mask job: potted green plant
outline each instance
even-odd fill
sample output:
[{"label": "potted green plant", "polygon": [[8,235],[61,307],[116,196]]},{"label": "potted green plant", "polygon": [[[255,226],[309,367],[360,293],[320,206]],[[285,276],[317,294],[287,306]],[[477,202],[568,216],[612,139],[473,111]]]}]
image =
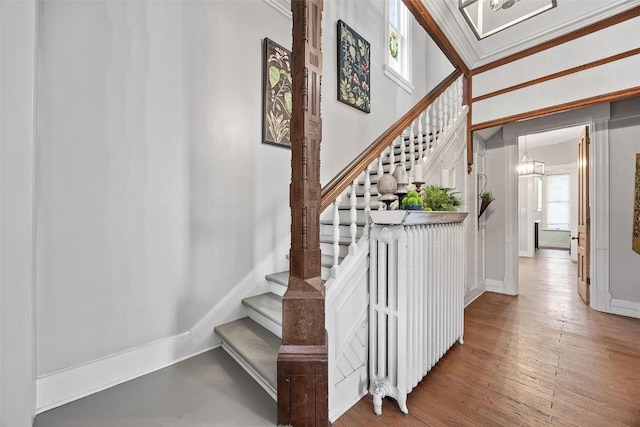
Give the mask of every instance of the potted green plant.
[{"label": "potted green plant", "polygon": [[445,188],[435,185],[429,185],[423,189],[423,210],[428,211],[456,211],[460,209],[463,203],[463,201],[458,192],[453,191],[451,188]]},{"label": "potted green plant", "polygon": [[489,191],[485,191],[480,195],[481,203],[480,210],[478,216],[478,218],[482,215],[489,205],[495,199],[491,192]]},{"label": "potted green plant", "polygon": [[403,209],[410,210],[423,210],[423,203],[424,203],[423,199],[418,192],[414,190],[410,190],[405,196],[402,200],[402,205]]}]

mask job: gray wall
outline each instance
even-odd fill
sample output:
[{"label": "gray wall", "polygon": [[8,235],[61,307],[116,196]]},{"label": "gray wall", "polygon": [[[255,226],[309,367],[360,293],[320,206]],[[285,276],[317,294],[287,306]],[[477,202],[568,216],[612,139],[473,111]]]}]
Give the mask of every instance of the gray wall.
[{"label": "gray wall", "polygon": [[22,427],[31,426],[34,413],[36,396],[35,384],[34,283],[33,267],[34,251],[33,219],[34,203],[34,80],[35,62],[34,40],[36,27],[35,1],[2,1],[0,5],[0,52],[2,60],[0,64],[0,108],[2,112],[0,126],[0,346],[0,427]]},{"label": "gray wall", "polygon": [[635,157],[640,151],[640,96],[632,99],[612,104],[609,128],[610,146],[610,225],[610,273],[611,293],[613,298],[625,301],[640,302],[640,255],[632,250],[632,235],[635,165]]},{"label": "gray wall", "polygon": [[485,213],[486,259],[485,265],[486,269],[485,276],[487,280],[494,280],[503,281],[505,273],[505,247],[504,243],[506,238],[505,223],[505,187],[504,178],[505,164],[504,143],[501,130],[486,141],[485,162],[485,173],[487,177],[487,190],[491,191],[495,199],[491,204],[491,209]]},{"label": "gray wall", "polygon": [[[609,162],[610,166],[609,199],[609,256],[610,292],[613,299],[635,304],[640,303],[640,287],[638,281],[640,270],[639,255],[631,250],[632,217],[633,213],[633,187],[635,168],[635,154],[640,152],[640,96],[628,100],[611,103],[611,117],[609,123]],[[505,183],[505,150],[501,132],[497,132],[487,143],[487,174],[489,178],[490,186],[496,197],[491,215],[487,220],[487,279],[502,280],[505,274],[504,253],[505,231],[503,227],[506,213],[502,200]]]}]

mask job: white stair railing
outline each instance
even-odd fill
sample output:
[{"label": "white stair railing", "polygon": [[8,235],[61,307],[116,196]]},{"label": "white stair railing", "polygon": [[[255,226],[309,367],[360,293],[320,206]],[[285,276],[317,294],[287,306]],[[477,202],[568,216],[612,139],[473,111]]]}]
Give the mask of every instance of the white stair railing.
[{"label": "white stair railing", "polygon": [[[358,227],[357,202],[356,190],[359,185],[363,185],[362,207],[365,212],[365,221],[369,220],[367,212],[373,209],[379,209],[383,207],[371,193],[374,183],[371,176],[371,171],[376,171],[375,176],[376,181],[384,172],[393,173],[397,163],[404,164],[407,170],[411,170],[418,161],[423,164],[429,161],[430,156],[447,137],[447,133],[463,112],[462,83],[463,77],[459,76],[448,88],[420,113],[380,156],[370,164],[366,168],[331,205],[333,209],[333,263],[331,276],[335,278],[339,274],[340,220],[340,200],[348,200],[349,213],[349,255],[353,254],[357,247],[357,231]],[[364,230],[363,235],[368,235],[368,230]]]},{"label": "white stair railing", "polygon": [[[329,411],[332,422],[368,391],[363,385],[368,382],[369,301],[366,296],[368,291],[370,262],[369,243],[371,232],[369,211],[383,208],[377,197],[377,180],[385,173],[392,173],[398,163],[402,162],[409,171],[420,161],[426,177],[430,164],[438,161],[439,147],[445,149],[454,138],[449,138],[447,134],[455,135],[454,123],[458,126],[466,122],[462,100],[462,77],[455,79],[453,83],[421,111],[413,111],[415,118],[405,128],[394,131],[396,136],[388,135],[384,139],[393,141],[370,163],[363,162],[358,166],[360,173],[356,175],[349,173],[348,184],[338,186],[343,190],[332,200],[323,200],[326,211],[323,215],[326,219],[331,219],[331,241],[322,248],[332,255],[331,273],[325,284],[326,294],[326,326],[329,333]],[[450,99],[447,103],[449,110],[445,113],[445,98]],[[444,117],[448,118],[448,128],[444,128]],[[339,249],[348,242],[348,251]],[[341,209],[344,223],[341,228]],[[359,222],[364,222],[364,230]],[[362,229],[359,239],[357,233]]]}]

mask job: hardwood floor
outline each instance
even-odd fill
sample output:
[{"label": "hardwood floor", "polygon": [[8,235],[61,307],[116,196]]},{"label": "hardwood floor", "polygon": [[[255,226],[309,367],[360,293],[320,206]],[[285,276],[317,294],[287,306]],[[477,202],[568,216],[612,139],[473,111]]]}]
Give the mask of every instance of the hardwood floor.
[{"label": "hardwood floor", "polygon": [[465,310],[465,345],[456,344],[408,396],[409,415],[401,414],[394,399],[385,398],[381,417],[373,414],[371,397],[367,396],[334,423],[334,427],[369,426],[438,426],[442,425],[473,426],[555,425],[564,426],[640,426],[640,320],[593,311],[582,302],[576,291],[576,265],[563,254],[548,253],[535,258],[520,258],[520,295],[516,297],[486,293]]}]

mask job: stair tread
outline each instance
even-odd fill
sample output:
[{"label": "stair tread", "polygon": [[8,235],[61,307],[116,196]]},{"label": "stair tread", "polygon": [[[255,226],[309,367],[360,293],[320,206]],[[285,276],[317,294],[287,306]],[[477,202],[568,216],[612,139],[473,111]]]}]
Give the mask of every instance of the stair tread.
[{"label": "stair tread", "polygon": [[249,318],[246,317],[217,327],[216,326],[215,331],[225,343],[235,351],[248,364],[275,389],[277,389],[277,365],[278,351],[282,340]]},{"label": "stair tread", "polygon": [[274,293],[270,292],[242,299],[242,304],[248,307],[260,314],[271,320],[275,323],[281,326],[282,324],[282,298]]},{"label": "stair tread", "polygon": [[274,273],[269,274],[265,276],[268,281],[274,282],[286,287],[287,285],[288,287],[289,277],[289,270],[285,271]]}]

